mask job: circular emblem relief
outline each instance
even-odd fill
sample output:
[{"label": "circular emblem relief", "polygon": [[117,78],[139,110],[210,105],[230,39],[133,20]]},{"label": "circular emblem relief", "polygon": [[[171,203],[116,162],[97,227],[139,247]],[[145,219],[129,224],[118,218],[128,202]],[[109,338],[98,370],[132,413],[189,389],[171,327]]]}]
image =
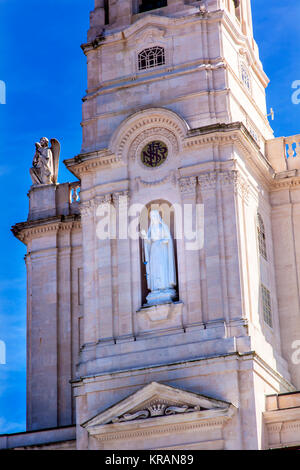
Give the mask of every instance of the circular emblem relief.
[{"label": "circular emblem relief", "polygon": [[155,168],[160,166],[166,161],[168,154],[168,148],[165,143],[161,141],[156,140],[149,143],[142,149],[141,156],[141,160],[144,165],[151,168]]}]

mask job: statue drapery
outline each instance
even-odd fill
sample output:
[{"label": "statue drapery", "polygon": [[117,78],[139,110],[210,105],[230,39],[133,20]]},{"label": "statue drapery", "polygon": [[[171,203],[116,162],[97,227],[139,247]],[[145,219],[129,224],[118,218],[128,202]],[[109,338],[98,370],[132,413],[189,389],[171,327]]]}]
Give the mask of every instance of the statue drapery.
[{"label": "statue drapery", "polygon": [[30,170],[30,174],[34,185],[51,184],[57,184],[59,162],[60,150],[60,143],[55,139],[51,139],[51,148],[49,148],[49,141],[45,136],[39,140],[41,141],[35,144],[36,150],[33,160],[32,168]]},{"label": "statue drapery", "polygon": [[176,285],[176,274],[174,248],[172,237],[168,226],[162,220],[157,210],[151,210],[150,215],[151,222],[147,234],[142,232],[144,247],[144,253],[146,268],[147,284],[148,288],[151,292],[147,297],[147,304],[151,305],[173,301],[176,295],[175,287]]}]

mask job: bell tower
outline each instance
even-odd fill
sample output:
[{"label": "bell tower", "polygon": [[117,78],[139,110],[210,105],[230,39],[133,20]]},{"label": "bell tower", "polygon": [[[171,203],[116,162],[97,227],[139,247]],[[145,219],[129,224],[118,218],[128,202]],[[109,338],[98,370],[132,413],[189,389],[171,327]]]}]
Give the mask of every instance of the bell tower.
[{"label": "bell tower", "polygon": [[[15,234],[29,245],[29,342],[33,351],[53,351],[51,367],[35,360],[37,353],[30,355],[31,393],[29,417],[33,429],[38,429],[43,408],[42,426],[76,423],[77,449],[260,449],[269,446],[263,416],[266,395],[291,392],[300,385],[299,371],[291,366],[289,354],[283,354],[276,254],[272,232],[272,200],[276,173],[271,164],[269,141],[276,144],[267,116],[265,90],[268,83],[253,36],[250,0],[95,0],[86,43],[81,46],[87,59],[88,77],[87,91],[83,99],[82,147],[79,155],[64,162],[80,183],[80,201],[75,186],[76,202],[62,204],[69,187],[38,187],[44,198],[31,199],[30,222],[15,226]],[[44,248],[53,261],[44,276],[56,296],[52,301],[53,315],[46,310],[49,289],[41,289],[41,252]],[[38,406],[43,389],[56,387],[51,407]],[[60,341],[49,341],[47,326],[51,318],[53,335],[58,331]],[[49,220],[56,215],[61,217],[49,235]],[[51,191],[53,208],[41,212],[39,204],[48,204]],[[35,228],[46,223],[48,236]],[[299,331],[300,326],[294,316],[293,331]],[[67,279],[70,285],[69,292],[62,286]],[[158,225],[161,229],[160,235],[154,235]],[[286,336],[290,327],[284,322]]]},{"label": "bell tower", "polygon": [[[266,115],[265,89],[268,83],[253,36],[250,0],[168,0],[164,1],[96,0],[87,41],[82,47],[88,63],[88,89],[83,104],[83,142],[80,155],[66,162],[67,167],[81,180],[81,209],[83,244],[84,316],[81,350],[76,379],[73,383],[77,411],[78,447],[86,448],[123,448],[121,428],[133,436],[130,448],[149,448],[160,445],[154,436],[151,443],[143,439],[135,424],[136,413],[140,413],[139,403],[128,405],[128,397],[153,382],[205,395],[231,403],[231,411],[221,423],[217,434],[210,428],[214,448],[261,448],[266,446],[262,421],[257,418],[265,409],[264,395],[293,390],[286,361],[282,356],[268,192],[270,168],[265,152],[266,142],[274,136]],[[192,220],[198,243],[192,250],[188,235],[176,239],[174,227],[181,225],[176,212],[168,228],[174,239],[178,297],[145,306],[145,275],[143,247],[141,240],[127,236],[127,226],[139,205],[147,208],[153,201],[180,208],[184,220]],[[193,441],[188,425],[180,440],[175,432],[162,437],[161,445],[167,447],[180,443],[188,448],[203,448],[206,436],[202,433],[198,444]],[[115,230],[120,234],[104,240],[96,230],[101,224],[104,207],[116,214]],[[144,153],[155,146],[165,148],[162,164],[145,163]],[[107,422],[105,410],[124,399],[124,413]],[[108,424],[127,421],[131,422],[126,427]],[[186,207],[192,208],[188,218],[184,212]],[[199,207],[202,218],[194,219]],[[232,436],[223,442],[220,435]],[[160,435],[154,425],[153,436]],[[248,436],[249,425],[254,432]]]}]

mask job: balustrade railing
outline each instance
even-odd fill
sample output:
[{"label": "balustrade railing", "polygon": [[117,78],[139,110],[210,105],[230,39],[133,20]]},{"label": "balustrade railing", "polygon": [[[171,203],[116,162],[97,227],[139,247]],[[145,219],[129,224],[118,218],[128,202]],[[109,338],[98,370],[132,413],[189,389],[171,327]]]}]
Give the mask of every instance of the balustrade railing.
[{"label": "balustrade railing", "polygon": [[81,186],[80,188],[80,183],[74,182],[76,183],[70,183],[69,190],[69,200],[70,204],[77,203],[81,202],[80,201],[80,192]]},{"label": "balustrade railing", "polygon": [[300,135],[293,135],[295,136],[291,136],[284,139],[285,145],[285,156],[287,159],[299,157],[300,155]]}]

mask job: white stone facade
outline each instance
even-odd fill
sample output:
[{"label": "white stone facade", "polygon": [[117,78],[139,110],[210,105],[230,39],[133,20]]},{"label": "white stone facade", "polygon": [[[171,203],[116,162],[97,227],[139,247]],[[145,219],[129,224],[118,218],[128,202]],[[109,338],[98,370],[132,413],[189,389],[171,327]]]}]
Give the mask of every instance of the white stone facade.
[{"label": "white stone facade", "polygon": [[[103,0],[96,0],[87,42],[83,47],[88,63],[88,90],[83,103],[83,142],[80,155],[64,163],[80,182],[80,203],[69,194],[77,194],[74,184],[46,185],[31,188],[29,193],[30,207],[28,221],[14,226],[14,234],[27,245],[28,303],[28,431],[47,429],[76,425],[76,449],[261,449],[300,445],[299,409],[284,417],[284,410],[270,406],[271,397],[293,396],[300,387],[300,368],[296,348],[300,349],[299,258],[298,216],[300,196],[300,156],[287,153],[286,146],[299,141],[298,137],[274,139],[266,114],[265,88],[268,82],[259,59],[258,49],[253,39],[250,0],[241,0],[239,8],[232,0],[169,0],[164,8],[139,13],[137,2],[130,0],[109,1],[109,12],[105,13]],[[204,209],[204,244],[200,250],[189,250],[187,239],[176,240],[176,258],[178,278],[178,300],[172,304],[143,309],[143,279],[141,245],[139,240],[126,237],[123,229],[135,214],[128,215],[127,209],[134,204],[149,205],[153,200],[180,207],[201,205]],[[151,141],[163,141],[168,149],[168,158],[159,168],[144,167],[140,157],[142,149]],[[110,207],[117,211],[116,236],[103,240],[97,234],[101,220],[100,210]],[[153,48],[164,48],[164,64],[139,71],[138,57],[141,51]],[[287,433],[278,438],[275,427],[286,420],[297,430],[292,439]],[[264,224],[265,257],[260,253],[258,235],[258,213]],[[263,307],[262,286],[269,292],[269,321]],[[0,437],[3,447],[24,447],[23,439],[20,445],[8,444]],[[163,413],[171,407],[169,415]]]}]

